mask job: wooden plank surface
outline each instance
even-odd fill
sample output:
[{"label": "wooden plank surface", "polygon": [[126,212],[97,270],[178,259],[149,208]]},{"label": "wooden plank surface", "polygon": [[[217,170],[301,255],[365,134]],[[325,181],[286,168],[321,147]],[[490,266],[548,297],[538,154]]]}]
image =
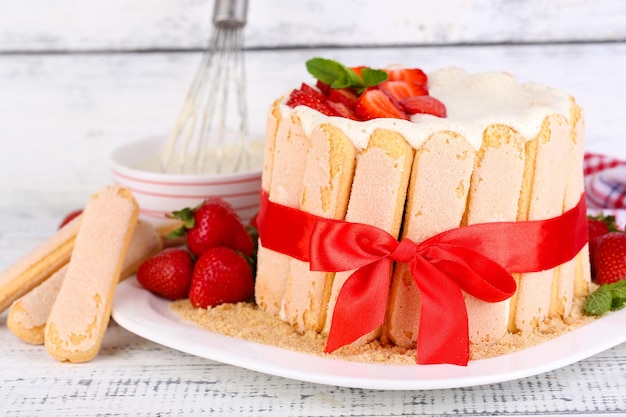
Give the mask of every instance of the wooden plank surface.
[{"label": "wooden plank surface", "polygon": [[[139,54],[11,55],[0,56],[0,140],[6,144],[0,156],[0,209],[14,211],[17,216],[27,216],[30,209],[39,210],[43,204],[56,216],[81,205],[96,187],[109,181],[108,156],[114,148],[130,141],[168,134],[200,57],[198,53],[143,53]],[[610,153],[626,158],[626,147],[615,145],[615,140],[625,137],[622,92],[626,83],[626,72],[618,70],[626,61],[626,43],[600,45],[492,46],[426,48],[399,48],[331,50],[253,51],[247,57],[249,100],[252,130],[262,135],[267,110],[272,101],[310,77],[303,64],[307,58],[318,55],[340,59],[349,64],[383,65],[401,62],[431,70],[446,66],[463,66],[470,71],[499,70],[509,71],[522,81],[538,81],[561,88],[575,95],[585,109],[587,118],[587,148],[592,151]]]},{"label": "wooden plank surface", "polygon": [[8,416],[128,415],[141,416],[157,415],[266,416],[356,416],[463,415],[470,416],[503,415],[527,416],[544,415],[600,415],[626,413],[626,343],[574,365],[533,377],[477,387],[416,391],[388,391],[355,389],[306,383],[259,373],[187,355],[155,344],[133,335],[112,322],[106,334],[103,349],[97,359],[87,364],[59,364],[52,361],[41,347],[32,347],[17,341],[4,326],[0,327],[0,365],[2,369],[0,396],[0,412]]},{"label": "wooden plank surface", "polygon": [[[387,3],[371,0],[330,1],[250,0],[247,26],[245,31],[246,45],[252,48],[328,46],[473,44],[478,43],[518,43],[622,41],[626,39],[626,3],[620,0],[553,0],[549,1],[451,0],[428,1],[396,0]],[[204,47],[209,33],[213,1],[209,0],[170,1],[166,0],[100,0],[87,2],[79,0],[3,0],[0,16],[0,51],[26,51],[196,49]]]}]

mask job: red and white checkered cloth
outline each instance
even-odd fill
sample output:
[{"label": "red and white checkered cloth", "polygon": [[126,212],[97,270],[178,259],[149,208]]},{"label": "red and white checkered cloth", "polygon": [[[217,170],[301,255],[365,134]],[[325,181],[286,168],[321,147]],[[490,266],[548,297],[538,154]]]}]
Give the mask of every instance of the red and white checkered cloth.
[{"label": "red and white checkered cloth", "polygon": [[615,158],[600,154],[588,153],[584,157],[584,168],[586,199],[587,207],[590,213],[595,214],[602,212],[615,215],[619,225],[623,227],[626,222],[626,161],[619,160]]}]

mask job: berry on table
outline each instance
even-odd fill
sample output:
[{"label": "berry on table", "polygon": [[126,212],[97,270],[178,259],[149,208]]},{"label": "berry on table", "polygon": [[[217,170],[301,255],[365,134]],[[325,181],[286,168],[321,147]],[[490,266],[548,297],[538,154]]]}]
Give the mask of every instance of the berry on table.
[{"label": "berry on table", "polygon": [[183,222],[183,226],[171,233],[169,237],[176,237],[185,236],[188,249],[198,258],[210,248],[217,246],[225,246],[251,256],[255,246],[252,238],[231,205],[221,198],[211,198],[194,208],[186,208],[182,210],[173,212],[169,217],[178,219]]},{"label": "berry on table", "polygon": [[601,285],[615,282],[626,279],[626,233],[622,232],[608,232],[597,239],[597,245],[592,260],[593,268],[595,272],[595,279],[596,283]]},{"label": "berry on table", "polygon": [[247,301],[251,299],[254,293],[254,284],[253,269],[248,259],[240,253],[228,248],[219,246],[210,249],[197,260],[194,268],[189,297],[191,305],[196,308],[204,308],[213,307],[223,303],[234,303]]},{"label": "berry on table", "polygon": [[193,270],[193,260],[191,254],[183,248],[177,247],[166,249],[162,251],[140,264],[136,274],[137,281],[148,290],[165,298],[172,300],[182,299],[188,296]]}]

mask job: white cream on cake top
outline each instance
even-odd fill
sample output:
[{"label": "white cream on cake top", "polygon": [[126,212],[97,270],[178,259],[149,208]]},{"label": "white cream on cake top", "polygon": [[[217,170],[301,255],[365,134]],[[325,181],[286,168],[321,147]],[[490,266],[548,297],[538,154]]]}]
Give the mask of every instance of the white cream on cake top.
[{"label": "white cream on cake top", "polygon": [[492,124],[506,124],[517,130],[526,140],[532,140],[538,135],[545,117],[551,114],[559,114],[570,120],[570,96],[563,91],[536,83],[519,84],[510,74],[502,72],[486,72],[471,74],[460,68],[453,67],[439,70],[428,74],[428,84],[429,94],[443,102],[447,111],[447,118],[440,118],[425,114],[413,114],[410,121],[386,118],[367,121],[355,121],[341,117],[329,117],[305,106],[298,106],[294,109],[282,103],[280,107],[283,118],[292,113],[300,118],[305,133],[310,136],[315,127],[330,121],[350,138],[357,149],[365,148],[373,131],[380,128],[397,131],[416,149],[433,133],[441,131],[452,131],[463,135],[475,149],[480,149],[484,130]]}]

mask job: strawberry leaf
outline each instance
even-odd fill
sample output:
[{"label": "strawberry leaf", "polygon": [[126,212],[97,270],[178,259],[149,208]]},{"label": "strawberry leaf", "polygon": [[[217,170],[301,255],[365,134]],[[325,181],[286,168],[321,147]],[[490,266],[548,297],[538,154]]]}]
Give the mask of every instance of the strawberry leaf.
[{"label": "strawberry leaf", "polygon": [[592,215],[587,215],[588,219],[592,220],[596,220],[604,222],[607,225],[609,232],[620,232],[622,231],[617,225],[615,216],[611,215],[605,215],[604,213],[600,213],[600,214],[594,216]]},{"label": "strawberry leaf", "polygon": [[168,239],[176,239],[181,237],[185,237],[187,229],[184,227],[180,227],[166,234],[165,237]]},{"label": "strawberry leaf", "polygon": [[191,229],[195,226],[195,222],[194,213],[195,208],[188,208],[188,207],[181,210],[171,212],[166,214],[166,217],[172,219],[180,220],[182,223],[181,227],[173,230],[166,235],[166,238],[170,239],[174,239],[186,236],[187,230]]},{"label": "strawberry leaf", "polygon": [[183,227],[187,229],[193,228],[195,224],[194,211],[196,209],[188,208],[183,209],[178,211],[173,211],[172,213],[166,214],[166,217],[179,220],[183,223]]}]

